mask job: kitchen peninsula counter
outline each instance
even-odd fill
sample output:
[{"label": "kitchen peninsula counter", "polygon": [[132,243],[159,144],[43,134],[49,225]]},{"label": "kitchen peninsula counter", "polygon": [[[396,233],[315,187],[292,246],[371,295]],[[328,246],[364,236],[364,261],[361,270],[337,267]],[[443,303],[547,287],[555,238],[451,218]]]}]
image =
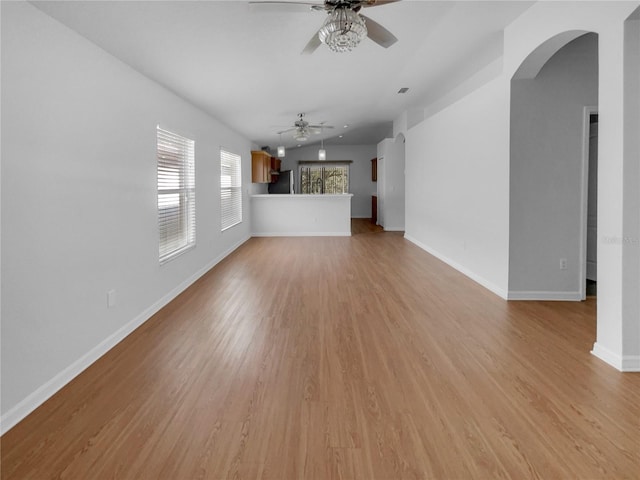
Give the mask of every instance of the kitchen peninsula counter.
[{"label": "kitchen peninsula counter", "polygon": [[253,236],[351,236],[351,204],[352,194],[261,194],[251,196],[251,230]]}]

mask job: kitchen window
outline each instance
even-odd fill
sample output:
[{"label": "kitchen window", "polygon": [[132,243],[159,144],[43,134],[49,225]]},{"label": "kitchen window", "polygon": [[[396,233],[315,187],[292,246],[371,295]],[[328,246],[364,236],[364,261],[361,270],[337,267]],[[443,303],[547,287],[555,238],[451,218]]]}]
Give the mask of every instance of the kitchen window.
[{"label": "kitchen window", "polygon": [[195,246],[196,236],[195,195],[195,168],[194,141],[163,129],[157,126],[157,195],[159,238],[159,259],[161,264],[165,263]]},{"label": "kitchen window", "polygon": [[302,194],[342,194],[349,193],[349,162],[300,162],[300,190]]}]

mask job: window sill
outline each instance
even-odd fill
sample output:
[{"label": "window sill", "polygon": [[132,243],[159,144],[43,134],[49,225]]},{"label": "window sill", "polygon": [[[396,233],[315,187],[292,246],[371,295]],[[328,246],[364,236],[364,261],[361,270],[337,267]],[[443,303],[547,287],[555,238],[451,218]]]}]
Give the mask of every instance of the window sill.
[{"label": "window sill", "polygon": [[160,259],[160,264],[161,266],[180,256],[190,250],[195,248],[196,245],[197,244],[193,243],[173,252],[170,254]]}]

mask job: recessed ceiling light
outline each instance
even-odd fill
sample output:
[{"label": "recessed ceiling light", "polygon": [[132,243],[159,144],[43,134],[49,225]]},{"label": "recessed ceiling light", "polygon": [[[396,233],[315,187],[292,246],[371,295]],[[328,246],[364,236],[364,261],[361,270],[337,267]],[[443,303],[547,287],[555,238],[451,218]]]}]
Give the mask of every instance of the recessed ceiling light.
[{"label": "recessed ceiling light", "polygon": [[339,135],[339,138],[343,138],[344,135]]},{"label": "recessed ceiling light", "polygon": [[350,126],[347,124],[345,124],[343,128],[347,128]]},{"label": "recessed ceiling light", "polygon": [[404,87],[400,89],[397,93],[399,94],[403,94],[408,93],[406,92],[410,89],[408,87]]}]

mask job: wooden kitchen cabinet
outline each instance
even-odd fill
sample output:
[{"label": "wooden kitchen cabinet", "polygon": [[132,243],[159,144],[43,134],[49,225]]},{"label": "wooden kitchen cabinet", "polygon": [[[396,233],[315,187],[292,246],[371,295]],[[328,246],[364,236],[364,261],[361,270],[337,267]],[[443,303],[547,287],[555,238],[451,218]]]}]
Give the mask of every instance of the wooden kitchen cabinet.
[{"label": "wooden kitchen cabinet", "polygon": [[373,158],[372,160],[371,158],[371,179],[373,182],[377,182],[377,158]]},{"label": "wooden kitchen cabinet", "polygon": [[252,159],[252,183],[271,183],[271,156],[269,153],[262,151],[251,151]]},{"label": "wooden kitchen cabinet", "polygon": [[281,159],[280,159],[276,157],[271,157],[271,169],[270,173],[271,183],[274,183],[278,181],[279,176],[281,168]]},{"label": "wooden kitchen cabinet", "polygon": [[272,157],[269,153],[262,151],[251,151],[252,157],[252,183],[269,183],[277,181],[281,166],[281,160],[276,157]]}]

